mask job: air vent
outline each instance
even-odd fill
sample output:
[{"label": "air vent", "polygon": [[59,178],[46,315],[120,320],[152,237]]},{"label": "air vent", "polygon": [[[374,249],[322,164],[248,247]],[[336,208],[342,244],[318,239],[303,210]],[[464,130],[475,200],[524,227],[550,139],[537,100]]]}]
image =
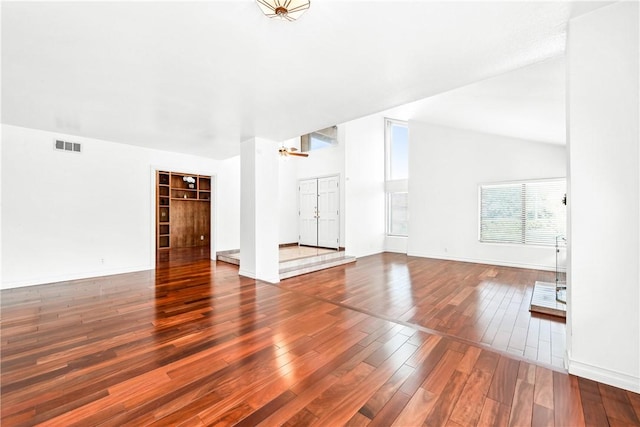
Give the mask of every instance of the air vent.
[{"label": "air vent", "polygon": [[80,153],[81,151],[81,145],[80,143],[76,143],[60,140],[55,140],[54,147],[56,150],[74,152]]}]

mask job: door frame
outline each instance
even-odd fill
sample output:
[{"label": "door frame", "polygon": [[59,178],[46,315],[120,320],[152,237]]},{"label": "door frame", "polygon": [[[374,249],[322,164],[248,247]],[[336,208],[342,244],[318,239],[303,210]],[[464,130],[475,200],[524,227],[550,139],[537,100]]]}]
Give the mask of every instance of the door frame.
[{"label": "door frame", "polygon": [[150,189],[149,194],[150,216],[150,233],[151,237],[150,242],[150,261],[151,269],[155,269],[157,252],[156,221],[157,185],[156,179],[158,171],[165,171],[195,175],[211,176],[210,220],[210,234],[209,238],[210,256],[212,260],[216,259],[217,222],[218,216],[217,208],[218,206],[218,187],[217,189],[218,180],[217,173],[213,171],[201,170],[191,170],[184,172],[178,172],[181,168],[180,166],[160,165],[150,165]]},{"label": "door frame", "polygon": [[[299,213],[297,224],[299,237],[300,235],[300,223],[299,219],[301,206],[300,205],[300,186],[301,182],[315,179],[316,180],[327,178],[337,178],[338,184],[338,202],[339,206],[337,222],[338,230],[337,229],[338,240],[336,248],[331,247],[330,249],[339,249],[343,243],[342,240],[342,231],[343,209],[344,209],[343,202],[344,193],[342,189],[342,177],[340,173],[331,173],[329,174],[305,177],[299,177],[297,180],[297,184],[298,188],[296,197],[297,203],[297,209]],[[300,236],[298,239],[298,244],[300,247]],[[319,247],[316,242],[316,247]]]}]

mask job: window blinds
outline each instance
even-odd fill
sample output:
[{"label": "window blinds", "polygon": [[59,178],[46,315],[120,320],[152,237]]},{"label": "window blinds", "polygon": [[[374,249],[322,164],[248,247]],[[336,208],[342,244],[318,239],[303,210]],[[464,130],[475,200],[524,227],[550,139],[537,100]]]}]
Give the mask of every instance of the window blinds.
[{"label": "window blinds", "polygon": [[566,182],[563,178],[554,180],[522,182],[484,185],[480,186],[480,241],[498,243],[513,243],[535,245],[555,245],[556,236],[565,235],[566,223],[566,209],[562,202],[566,189]]}]

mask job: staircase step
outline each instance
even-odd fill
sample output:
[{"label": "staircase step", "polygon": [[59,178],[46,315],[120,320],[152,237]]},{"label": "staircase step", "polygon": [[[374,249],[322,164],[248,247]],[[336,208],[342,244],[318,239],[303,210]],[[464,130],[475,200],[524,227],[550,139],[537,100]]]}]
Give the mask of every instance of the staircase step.
[{"label": "staircase step", "polygon": [[305,274],[342,265],[350,263],[356,262],[356,258],[351,256],[344,256],[344,252],[341,257],[334,257],[327,260],[306,263],[301,265],[287,268],[280,268],[280,277],[281,280]]},{"label": "staircase step", "polygon": [[305,257],[301,258],[297,258],[285,261],[281,261],[279,264],[280,269],[286,269],[302,265],[316,262],[327,261],[332,259],[336,259],[344,257],[345,253],[344,251],[334,251],[318,255],[312,255]]},{"label": "staircase step", "polygon": [[216,260],[236,265],[240,265],[239,255],[239,251],[237,250],[231,250],[227,251],[222,251],[217,253]]},{"label": "staircase step", "polygon": [[[333,252],[285,261],[279,263],[280,280],[304,274],[354,262],[356,261],[356,257],[346,256],[344,251],[333,251]],[[217,260],[236,265],[240,265],[239,254],[239,250],[232,250],[217,253]]]}]

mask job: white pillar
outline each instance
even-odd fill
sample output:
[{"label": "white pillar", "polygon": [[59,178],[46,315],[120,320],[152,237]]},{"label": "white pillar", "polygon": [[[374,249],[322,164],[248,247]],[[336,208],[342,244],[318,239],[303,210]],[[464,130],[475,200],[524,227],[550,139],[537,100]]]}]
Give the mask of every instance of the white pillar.
[{"label": "white pillar", "polygon": [[274,283],[279,283],[279,244],[278,191],[279,182],[278,177],[278,143],[269,140],[258,138],[254,138],[241,143],[241,198],[240,221],[240,275]]},{"label": "white pillar", "polygon": [[639,73],[639,3],[622,1],[570,20],[567,47],[568,81],[568,134],[569,180],[568,204],[570,216],[568,239],[569,247],[567,342],[569,372],[640,393],[640,226]]}]

